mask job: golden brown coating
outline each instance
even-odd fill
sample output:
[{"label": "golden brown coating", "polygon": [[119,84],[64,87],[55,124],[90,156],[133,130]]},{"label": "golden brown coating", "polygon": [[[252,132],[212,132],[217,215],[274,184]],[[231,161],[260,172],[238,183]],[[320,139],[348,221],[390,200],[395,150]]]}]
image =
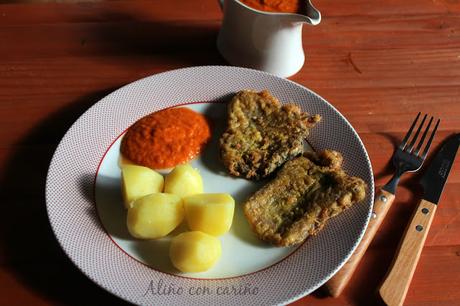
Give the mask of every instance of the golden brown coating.
[{"label": "golden brown coating", "polygon": [[231,175],[244,177],[250,179],[258,179],[266,177],[286,161],[302,153],[303,149],[303,140],[308,134],[309,129],[313,127],[320,119],[320,115],[310,116],[307,112],[302,112],[298,106],[293,104],[287,104],[283,105],[267,91],[258,92],[244,90],[237,93],[230,102],[228,112],[228,127],[220,139],[220,147],[221,159]]},{"label": "golden brown coating", "polygon": [[252,228],[259,238],[278,246],[288,246],[300,243],[310,235],[314,235],[322,229],[328,219],[340,213],[354,204],[363,200],[366,193],[366,184],[361,178],[349,176],[341,169],[342,157],[339,152],[327,150],[319,154],[307,153],[285,163],[275,178],[249,198],[244,205],[244,212]]}]

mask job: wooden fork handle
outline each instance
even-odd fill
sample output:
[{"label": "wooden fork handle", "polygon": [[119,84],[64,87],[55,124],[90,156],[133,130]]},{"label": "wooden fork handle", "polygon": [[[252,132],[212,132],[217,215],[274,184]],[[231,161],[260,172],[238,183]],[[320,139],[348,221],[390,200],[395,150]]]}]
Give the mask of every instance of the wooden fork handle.
[{"label": "wooden fork handle", "polygon": [[390,306],[403,304],[407,292],[418,262],[430,227],[437,207],[437,205],[423,199],[419,204],[404,234],[399,246],[392,264],[379,289],[379,293],[385,303]]},{"label": "wooden fork handle", "polygon": [[346,286],[356,268],[381,224],[394,200],[395,196],[391,193],[381,189],[376,196],[373,209],[373,213],[365,233],[360,243],[350,258],[345,264],[324,286],[330,295],[334,297],[338,297]]}]

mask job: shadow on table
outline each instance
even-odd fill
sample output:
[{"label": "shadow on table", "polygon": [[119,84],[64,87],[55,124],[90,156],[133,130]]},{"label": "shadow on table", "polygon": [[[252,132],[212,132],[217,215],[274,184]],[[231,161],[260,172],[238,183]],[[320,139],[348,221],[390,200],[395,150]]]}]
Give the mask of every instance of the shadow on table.
[{"label": "shadow on table", "polygon": [[[219,20],[212,24],[198,21],[174,21],[136,20],[136,17],[124,12],[116,12],[117,20],[113,22],[86,23],[81,25],[82,31],[80,42],[81,47],[85,52],[101,54],[108,56],[128,56],[119,62],[125,63],[131,61],[145,61],[146,65],[158,63],[169,64],[182,67],[204,65],[227,65],[217,49],[216,42],[220,24]],[[113,12],[107,12],[107,19],[111,18]]]},{"label": "shadow on table", "polygon": [[[60,248],[53,234],[47,218],[45,200],[45,187],[47,170],[56,146],[67,130],[78,117],[93,104],[114,89],[109,89],[80,98],[47,118],[18,143],[16,152],[13,151],[5,165],[4,176],[0,178],[1,182],[1,191],[3,207],[2,212],[3,218],[0,224],[0,244],[2,264],[8,268],[9,273],[31,291],[33,295],[42,296],[53,303],[69,305],[100,304],[119,305],[126,304],[97,286],[79,271],[71,262]],[[32,157],[29,152],[34,152]]]}]

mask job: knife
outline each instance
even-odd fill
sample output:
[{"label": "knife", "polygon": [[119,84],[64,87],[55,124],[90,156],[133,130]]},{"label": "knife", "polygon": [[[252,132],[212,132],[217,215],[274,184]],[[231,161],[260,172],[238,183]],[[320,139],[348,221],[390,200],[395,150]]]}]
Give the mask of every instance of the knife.
[{"label": "knife", "polygon": [[432,221],[445,184],[456,155],[460,141],[460,132],[447,139],[427,169],[420,181],[424,189],[424,195],[417,207],[399,245],[397,252],[388,272],[379,288],[379,294],[385,303],[390,306],[403,304],[406,295],[412,278],[414,273]]}]

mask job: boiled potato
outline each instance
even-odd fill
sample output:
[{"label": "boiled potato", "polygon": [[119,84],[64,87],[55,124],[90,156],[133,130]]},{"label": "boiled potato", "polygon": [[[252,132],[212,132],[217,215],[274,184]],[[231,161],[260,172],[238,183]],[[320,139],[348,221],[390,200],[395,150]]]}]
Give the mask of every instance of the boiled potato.
[{"label": "boiled potato", "polygon": [[178,195],[182,197],[203,192],[203,182],[201,176],[197,170],[193,168],[189,165],[178,165],[166,176],[165,181],[165,192],[174,194]]},{"label": "boiled potato", "polygon": [[199,194],[188,196],[183,198],[187,224],[190,229],[196,231],[201,231],[216,236],[226,233],[231,228],[234,213],[235,203],[234,199],[229,194],[221,193],[214,194]]},{"label": "boiled potato", "polygon": [[146,239],[152,239],[164,237],[172,231],[183,221],[185,213],[184,211],[182,199],[178,196],[173,194],[159,193],[155,193],[137,199],[128,210],[127,219],[127,226],[131,235],[137,238]]},{"label": "boiled potato", "polygon": [[135,165],[123,165],[121,175],[123,201],[124,201],[125,208],[129,208],[135,200],[143,196],[154,193],[158,193],[162,191],[164,186],[164,180],[162,175],[151,169],[146,167]]},{"label": "boiled potato", "polygon": [[221,248],[221,243],[219,239],[215,237],[199,231],[194,231],[190,232],[185,232],[173,238],[170,247],[170,259],[174,266],[179,270],[183,272],[201,272],[210,269],[218,260],[221,256],[222,251]]}]

